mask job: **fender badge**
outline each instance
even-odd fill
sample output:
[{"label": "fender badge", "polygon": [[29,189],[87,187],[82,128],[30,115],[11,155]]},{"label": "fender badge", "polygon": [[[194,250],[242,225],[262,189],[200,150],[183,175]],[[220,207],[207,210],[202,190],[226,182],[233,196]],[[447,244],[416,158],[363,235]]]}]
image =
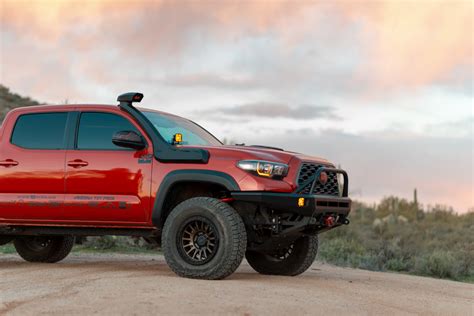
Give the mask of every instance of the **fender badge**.
[{"label": "fender badge", "polygon": [[154,156],[150,155],[145,155],[141,156],[138,160],[138,163],[141,164],[150,164],[152,161],[152,157]]}]

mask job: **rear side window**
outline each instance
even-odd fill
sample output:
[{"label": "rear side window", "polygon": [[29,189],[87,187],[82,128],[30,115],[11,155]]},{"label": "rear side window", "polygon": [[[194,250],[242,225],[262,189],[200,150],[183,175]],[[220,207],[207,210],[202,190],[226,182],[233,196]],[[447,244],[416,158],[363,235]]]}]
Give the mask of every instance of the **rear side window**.
[{"label": "rear side window", "polygon": [[62,113],[49,113],[29,114],[21,115],[16,122],[11,139],[11,143],[20,147],[30,149],[64,149],[64,145],[65,131],[68,113],[64,112]]},{"label": "rear side window", "polygon": [[140,134],[139,132],[130,121],[123,117],[115,114],[109,113],[85,112],[81,114],[77,142],[77,149],[90,150],[129,150],[112,144],[112,138],[114,134],[120,131],[134,131]]}]

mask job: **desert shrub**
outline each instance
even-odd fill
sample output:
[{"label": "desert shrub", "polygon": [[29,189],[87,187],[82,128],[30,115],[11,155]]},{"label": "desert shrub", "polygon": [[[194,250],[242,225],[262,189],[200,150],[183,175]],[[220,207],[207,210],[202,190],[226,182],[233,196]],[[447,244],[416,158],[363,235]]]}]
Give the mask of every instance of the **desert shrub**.
[{"label": "desert shrub", "polygon": [[439,250],[434,251],[434,252],[423,255],[415,260],[415,272],[422,275],[432,276],[440,278],[451,278],[455,279],[459,277],[459,266],[454,255],[451,252]]},{"label": "desert shrub", "polygon": [[144,239],[137,237],[111,236],[102,236],[100,237],[89,237],[84,241],[79,249],[86,250],[103,250],[125,252],[138,252],[150,250],[155,250],[158,246],[157,244],[153,244],[147,243]]},{"label": "desert shrub", "polygon": [[366,253],[368,254],[363,255],[358,258],[358,265],[355,267],[367,270],[375,271],[379,271],[383,270],[383,260],[380,255],[375,254],[371,253]]},{"label": "desert shrub", "polygon": [[330,239],[325,242],[320,243],[319,254],[319,258],[326,262],[331,263],[338,265],[355,267],[359,266],[360,258],[365,254],[365,250],[363,246],[353,240],[348,240],[341,238],[337,238],[333,239]]},{"label": "desert shrub", "polygon": [[[371,207],[362,203],[354,203],[350,216],[351,224],[346,226],[329,231],[320,235],[320,252],[318,258],[323,261],[338,265],[356,267],[371,270],[385,270],[410,273],[457,280],[474,280],[474,236],[472,232],[474,228],[474,213],[455,214],[450,207],[438,206],[432,207],[425,211],[417,206],[402,199],[388,198],[380,203],[378,207]],[[401,214],[405,219],[397,220]]]},{"label": "desert shrub", "polygon": [[99,250],[109,250],[114,248],[117,247],[117,237],[113,236],[104,236],[100,237],[89,237],[84,243],[84,247]]},{"label": "desert shrub", "polygon": [[455,254],[455,258],[457,263],[459,276],[463,278],[474,277],[474,249],[473,251],[474,246],[472,246],[471,249],[468,249],[460,251]]},{"label": "desert shrub", "polygon": [[16,249],[14,247],[12,243],[9,243],[9,244],[1,246],[0,247],[0,254],[12,254],[16,253]]},{"label": "desert shrub", "polygon": [[385,262],[384,268],[387,270],[395,271],[399,272],[404,271],[409,271],[411,265],[409,260],[407,260],[403,258],[391,258]]}]

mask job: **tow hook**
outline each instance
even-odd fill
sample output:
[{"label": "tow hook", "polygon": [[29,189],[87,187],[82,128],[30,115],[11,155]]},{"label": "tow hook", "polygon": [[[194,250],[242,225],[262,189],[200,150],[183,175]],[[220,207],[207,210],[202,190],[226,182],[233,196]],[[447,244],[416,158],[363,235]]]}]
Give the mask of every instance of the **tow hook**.
[{"label": "tow hook", "polygon": [[334,225],[336,221],[334,217],[335,216],[328,215],[330,216],[326,216],[323,221],[325,226],[330,227],[334,226]]}]

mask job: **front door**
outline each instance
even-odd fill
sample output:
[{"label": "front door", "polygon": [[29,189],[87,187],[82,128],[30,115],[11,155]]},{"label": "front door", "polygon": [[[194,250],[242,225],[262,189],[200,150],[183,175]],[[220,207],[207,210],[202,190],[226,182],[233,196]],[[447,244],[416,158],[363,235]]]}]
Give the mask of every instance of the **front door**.
[{"label": "front door", "polygon": [[[104,224],[108,226],[136,225],[137,227],[149,222],[152,161],[149,154],[152,153],[151,143],[135,123],[131,119],[121,112],[90,112],[81,112],[79,118],[74,149],[69,150],[66,155],[66,179],[65,220],[77,222],[79,224]],[[147,148],[139,151],[118,147],[112,143],[112,136],[119,131],[135,131],[144,137],[148,144]]]}]

